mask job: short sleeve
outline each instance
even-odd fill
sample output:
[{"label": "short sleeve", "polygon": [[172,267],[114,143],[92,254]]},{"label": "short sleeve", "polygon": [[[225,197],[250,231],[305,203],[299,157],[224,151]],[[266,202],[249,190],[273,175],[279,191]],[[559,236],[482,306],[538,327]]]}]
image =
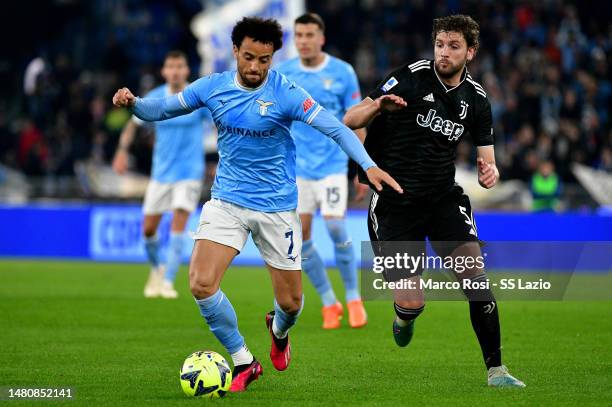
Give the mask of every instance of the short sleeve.
[{"label": "short sleeve", "polygon": [[346,78],[347,82],[343,100],[344,110],[347,110],[361,101],[361,94],[357,76],[353,68],[349,64],[347,71],[347,76]]},{"label": "short sleeve", "polygon": [[305,122],[309,125],[323,107],[317,102],[302,88],[294,83],[287,80],[282,83],[281,101],[285,107],[285,112],[292,120]]},{"label": "short sleeve", "polygon": [[[484,100],[481,105],[480,112],[476,121],[474,135],[474,142],[476,146],[486,146],[494,144],[492,121],[491,107],[489,101],[485,99]],[[482,96],[476,95],[480,98]]]},{"label": "short sleeve", "polygon": [[182,107],[188,110],[192,111],[204,106],[206,106],[206,102],[213,88],[213,74],[199,79],[187,86],[183,91],[178,94],[179,101]]}]

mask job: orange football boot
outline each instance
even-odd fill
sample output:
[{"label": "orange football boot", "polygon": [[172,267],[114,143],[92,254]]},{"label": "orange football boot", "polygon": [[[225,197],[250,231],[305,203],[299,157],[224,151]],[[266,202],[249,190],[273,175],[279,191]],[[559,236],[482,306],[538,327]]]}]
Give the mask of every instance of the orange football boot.
[{"label": "orange football boot", "polygon": [[361,299],[358,299],[347,302],[348,313],[349,317],[349,325],[353,328],[359,328],[365,326],[367,323],[367,314],[364,307]]},{"label": "orange football boot", "polygon": [[344,311],[341,303],[337,302],[338,303],[328,306],[322,307],[323,325],[323,329],[336,329],[340,327],[340,321],[342,318]]}]

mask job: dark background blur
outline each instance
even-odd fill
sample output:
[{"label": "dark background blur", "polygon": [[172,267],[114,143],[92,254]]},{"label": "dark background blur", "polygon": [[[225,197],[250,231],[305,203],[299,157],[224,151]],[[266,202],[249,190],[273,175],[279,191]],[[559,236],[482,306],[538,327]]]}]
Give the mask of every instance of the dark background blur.
[{"label": "dark background blur", "polygon": [[[573,162],[612,173],[611,81],[612,35],[612,2],[520,1],[372,1],[306,1],[307,10],[319,13],[327,23],[327,52],[353,63],[365,95],[393,68],[417,58],[432,58],[431,27],[433,18],[459,12],[473,16],[481,25],[481,45],[476,59],[469,66],[472,76],[485,87],[492,107],[496,137],[496,154],[503,180],[520,180],[529,188],[537,174],[543,171],[559,177],[559,198],[580,189],[571,170]],[[196,50],[197,41],[190,31],[191,18],[202,10],[203,2],[196,0],[158,1],[131,0],[127,1],[107,0],[78,1],[58,0],[45,2],[23,1],[3,5],[1,26],[3,43],[0,61],[0,184],[4,173],[19,173],[39,187],[30,188],[28,198],[53,197],[89,197],[80,186],[74,164],[79,162],[110,163],[121,129],[130,116],[129,112],[111,107],[111,96],[118,87],[127,86],[141,94],[159,82],[159,68],[167,51],[180,48],[189,55],[194,79],[199,71],[199,56]],[[132,148],[135,170],[147,174],[150,168],[153,138],[142,133]],[[475,161],[471,144],[461,144],[457,152],[457,167],[470,169]],[[583,191],[584,204],[589,196]]]}]

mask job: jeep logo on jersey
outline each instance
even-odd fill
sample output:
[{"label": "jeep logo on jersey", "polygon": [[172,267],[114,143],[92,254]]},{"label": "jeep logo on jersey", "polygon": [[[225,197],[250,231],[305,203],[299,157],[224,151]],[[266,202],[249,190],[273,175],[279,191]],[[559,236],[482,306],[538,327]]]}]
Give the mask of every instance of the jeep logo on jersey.
[{"label": "jeep logo on jersey", "polygon": [[259,112],[262,116],[267,114],[268,105],[269,106],[273,105],[273,102],[266,102],[262,100],[258,99],[256,101],[259,105]]},{"label": "jeep logo on jersey", "polygon": [[440,133],[447,136],[449,141],[456,141],[460,138],[464,131],[464,126],[461,124],[455,123],[449,120],[445,120],[441,117],[436,115],[436,109],[430,109],[426,118],[421,114],[417,114],[417,123],[423,127],[429,127],[432,131]]}]

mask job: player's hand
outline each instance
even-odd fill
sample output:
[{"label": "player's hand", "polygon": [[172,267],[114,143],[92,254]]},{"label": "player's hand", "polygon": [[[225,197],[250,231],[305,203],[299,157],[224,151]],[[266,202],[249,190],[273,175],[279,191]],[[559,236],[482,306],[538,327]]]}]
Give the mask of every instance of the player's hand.
[{"label": "player's hand", "polygon": [[384,95],[377,98],[375,102],[379,110],[379,111],[383,111],[392,112],[405,108],[407,106],[407,102],[402,98],[396,95],[390,94],[388,95]]},{"label": "player's hand", "polygon": [[374,186],[377,191],[382,191],[382,183],[386,184],[393,188],[396,191],[401,194],[403,193],[403,190],[399,184],[386,172],[378,167],[374,166],[369,168],[366,172],[369,182]]},{"label": "player's hand", "polygon": [[114,94],[113,99],[113,104],[117,107],[132,107],[134,104],[136,99],[129,89],[124,87],[120,89]]},{"label": "player's hand", "polygon": [[117,173],[121,175],[127,171],[128,167],[128,152],[124,149],[119,149],[116,153],[113,160],[112,165],[113,170]]},{"label": "player's hand", "polygon": [[489,189],[496,185],[499,178],[499,173],[495,165],[490,164],[486,162],[483,158],[479,157],[477,158],[478,174],[478,180],[480,185],[484,188]]},{"label": "player's hand", "polygon": [[355,195],[354,199],[357,203],[358,202],[362,201],[367,195],[369,190],[369,186],[364,184],[360,183],[358,177],[356,176],[353,181],[354,186],[355,190]]}]

